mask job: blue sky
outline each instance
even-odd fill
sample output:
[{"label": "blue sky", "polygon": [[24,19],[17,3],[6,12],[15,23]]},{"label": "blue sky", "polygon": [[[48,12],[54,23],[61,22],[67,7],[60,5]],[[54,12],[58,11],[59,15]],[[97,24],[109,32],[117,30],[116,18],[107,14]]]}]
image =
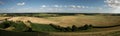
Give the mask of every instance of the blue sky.
[{"label": "blue sky", "polygon": [[33,13],[40,12],[38,13],[45,12],[51,12],[66,13],[102,13],[106,12],[109,13],[111,9],[112,10],[114,9],[109,6],[107,5],[109,4],[104,1],[110,2],[106,0],[0,0],[0,13],[10,13],[8,12],[13,13],[25,13],[29,12]]}]

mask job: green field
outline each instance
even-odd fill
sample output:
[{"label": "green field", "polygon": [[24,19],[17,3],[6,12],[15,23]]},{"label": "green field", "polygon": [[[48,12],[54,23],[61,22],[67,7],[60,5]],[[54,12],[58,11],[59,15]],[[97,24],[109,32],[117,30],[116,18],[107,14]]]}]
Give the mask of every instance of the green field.
[{"label": "green field", "polygon": [[46,32],[53,32],[58,31],[56,29],[49,25],[43,24],[34,23],[30,25],[32,26],[31,27],[33,31]]}]

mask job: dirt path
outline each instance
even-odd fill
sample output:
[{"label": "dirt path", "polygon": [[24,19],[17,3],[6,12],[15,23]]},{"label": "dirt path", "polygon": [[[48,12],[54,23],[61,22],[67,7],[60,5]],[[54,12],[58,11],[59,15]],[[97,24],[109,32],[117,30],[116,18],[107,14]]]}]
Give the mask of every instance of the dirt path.
[{"label": "dirt path", "polygon": [[53,32],[49,34],[52,36],[119,36],[120,34],[120,29],[116,29],[114,30],[105,31],[95,32]]}]

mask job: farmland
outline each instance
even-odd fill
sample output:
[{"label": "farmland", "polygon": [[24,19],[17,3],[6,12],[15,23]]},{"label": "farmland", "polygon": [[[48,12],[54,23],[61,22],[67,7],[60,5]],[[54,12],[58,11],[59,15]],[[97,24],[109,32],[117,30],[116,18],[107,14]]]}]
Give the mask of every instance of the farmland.
[{"label": "farmland", "polygon": [[[5,13],[3,17],[3,13],[0,18],[1,22],[4,22],[4,20],[10,21],[8,22],[6,23],[10,25],[10,26],[6,28],[4,27],[5,28],[1,30],[11,31],[10,32],[12,31],[20,33],[18,32],[31,32],[29,33],[34,32],[40,32],[42,34],[46,34],[48,36],[77,36],[81,35],[86,36],[116,36],[120,35],[119,32],[120,34],[119,30],[120,26],[119,27],[120,23],[119,24],[120,20],[120,16],[119,16],[115,14],[116,15],[106,14],[91,14],[93,15],[89,14],[85,15],[87,14],[66,14],[68,15],[62,14],[63,15],[57,14],[32,14],[30,17],[30,14],[25,15],[27,14],[20,15],[22,14],[19,15],[15,14],[17,16],[6,14]],[[86,24],[89,25],[93,25],[91,26],[92,28],[84,30],[78,29],[79,27],[83,27],[83,29]],[[59,30],[50,25],[51,24],[52,24],[58,27],[58,25],[60,29],[61,29],[63,30]],[[74,25],[75,25],[76,31],[72,31],[74,29],[73,26]],[[1,23],[0,26],[0,28],[3,28],[2,25],[3,24],[5,23]],[[11,20],[13,22],[15,23],[10,23]],[[69,29],[65,29],[67,28],[69,27]],[[70,30],[70,31],[66,31],[66,30]],[[112,35],[109,35],[110,34]]]}]

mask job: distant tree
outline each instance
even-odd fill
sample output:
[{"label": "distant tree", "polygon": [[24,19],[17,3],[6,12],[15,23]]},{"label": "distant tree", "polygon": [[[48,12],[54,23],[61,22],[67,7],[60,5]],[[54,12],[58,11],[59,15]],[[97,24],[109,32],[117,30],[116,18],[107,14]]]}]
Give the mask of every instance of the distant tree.
[{"label": "distant tree", "polygon": [[7,21],[7,20],[1,23],[2,25],[3,23],[3,28],[7,28],[11,26],[12,22],[11,21]]},{"label": "distant tree", "polygon": [[73,32],[83,30],[87,30],[92,28],[94,26],[86,24],[85,25],[81,27],[76,27],[74,24],[71,28],[69,27],[63,27],[56,25],[55,25],[51,23],[52,24],[48,24],[57,30],[63,32]]},{"label": "distant tree", "polygon": [[89,24],[89,29],[93,28],[93,25]]},{"label": "distant tree", "polygon": [[82,30],[87,30],[89,27],[90,26],[86,24],[82,27],[85,29]]},{"label": "distant tree", "polygon": [[29,20],[26,22],[31,23],[33,23]]},{"label": "distant tree", "polygon": [[72,31],[77,31],[78,28],[74,25],[72,27]]},{"label": "distant tree", "polygon": [[91,23],[89,26],[90,27],[92,27]]},{"label": "distant tree", "polygon": [[69,27],[67,27],[64,29],[68,32],[71,32],[73,30]]},{"label": "distant tree", "polygon": [[57,25],[55,25],[51,23],[49,25],[56,29],[56,30],[60,31],[64,30],[62,29],[64,28]]},{"label": "distant tree", "polygon": [[92,27],[92,25],[85,24],[83,27],[79,27],[80,30],[85,30],[93,28]]},{"label": "distant tree", "polygon": [[4,28],[6,28],[10,27],[10,24],[4,24]]}]

